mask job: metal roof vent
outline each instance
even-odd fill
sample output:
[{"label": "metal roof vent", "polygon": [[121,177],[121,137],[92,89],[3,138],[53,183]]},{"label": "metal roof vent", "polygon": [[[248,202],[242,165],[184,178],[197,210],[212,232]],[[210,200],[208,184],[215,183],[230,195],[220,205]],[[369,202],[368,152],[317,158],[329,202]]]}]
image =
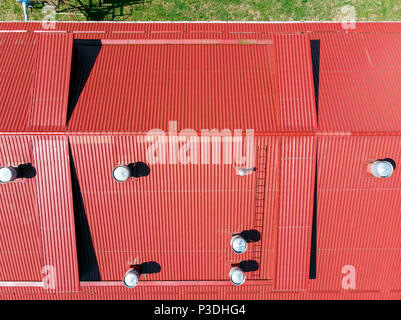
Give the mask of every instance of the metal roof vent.
[{"label": "metal roof vent", "polygon": [[0,183],[7,183],[12,181],[16,179],[18,175],[17,171],[15,168],[11,167],[4,167],[0,168]]},{"label": "metal roof vent", "polygon": [[229,275],[230,277],[231,282],[235,285],[239,286],[243,284],[244,283],[246,279],[245,274],[241,268],[237,267],[233,267],[230,271]]},{"label": "metal roof vent", "polygon": [[232,249],[235,253],[240,254],[244,253],[247,249],[247,243],[245,239],[240,235],[235,235],[231,240],[231,245]]},{"label": "metal roof vent", "polygon": [[128,288],[132,288],[136,286],[137,285],[139,280],[140,274],[137,270],[133,269],[129,269],[124,276],[123,281],[124,285]]},{"label": "metal roof vent", "polygon": [[387,178],[391,176],[393,174],[395,166],[390,161],[384,160],[376,160],[371,166],[371,172],[375,177],[382,178]]},{"label": "metal roof vent", "polygon": [[244,168],[238,167],[237,169],[236,167],[237,173],[237,175],[241,176],[245,176],[246,175],[250,172],[256,171],[256,168],[252,167],[253,168]]},{"label": "metal roof vent", "polygon": [[124,165],[120,165],[116,167],[115,167],[112,174],[115,181],[116,180],[118,182],[123,182],[129,179],[131,175],[131,172],[128,166]]}]

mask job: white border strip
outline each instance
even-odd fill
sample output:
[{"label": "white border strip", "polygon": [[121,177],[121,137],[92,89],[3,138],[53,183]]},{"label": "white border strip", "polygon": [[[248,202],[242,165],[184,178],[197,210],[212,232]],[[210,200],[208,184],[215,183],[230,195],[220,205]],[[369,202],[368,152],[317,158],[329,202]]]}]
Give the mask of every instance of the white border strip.
[{"label": "white border strip", "polygon": [[33,30],[34,33],[54,33],[52,34],[59,33],[67,33],[67,30]]},{"label": "white border strip", "polygon": [[29,31],[27,30],[0,30],[0,33],[26,33]]},{"label": "white border strip", "polygon": [[90,30],[85,31],[85,30],[83,31],[72,31],[73,34],[82,34],[86,33],[95,34],[105,34],[106,32],[106,31]]},{"label": "white border strip", "polygon": [[21,282],[14,281],[16,282],[8,281],[0,281],[0,287],[44,287],[43,282],[25,282],[19,281]]}]

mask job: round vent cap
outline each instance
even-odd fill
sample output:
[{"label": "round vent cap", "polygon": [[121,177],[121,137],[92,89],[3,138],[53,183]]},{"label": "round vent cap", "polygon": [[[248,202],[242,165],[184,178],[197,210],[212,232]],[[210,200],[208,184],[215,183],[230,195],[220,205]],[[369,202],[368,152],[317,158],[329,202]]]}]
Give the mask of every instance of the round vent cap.
[{"label": "round vent cap", "polygon": [[16,170],[12,167],[2,167],[4,168],[0,168],[0,182],[2,183],[6,183],[15,180],[17,176],[17,174]]},{"label": "round vent cap", "polygon": [[122,165],[115,167],[113,171],[113,178],[118,182],[123,182],[129,179],[131,175],[130,168],[129,170],[128,166]]},{"label": "round vent cap", "polygon": [[124,285],[128,288],[132,288],[136,286],[138,283],[140,274],[139,273],[139,272],[133,269],[127,271],[123,279],[123,281]]},{"label": "round vent cap", "polygon": [[245,278],[245,274],[239,267],[235,267],[230,270],[230,279],[233,284],[238,286],[242,285],[245,281],[246,277]]},{"label": "round vent cap", "polygon": [[372,164],[371,169],[372,174],[376,177],[382,178],[386,178],[390,177],[393,173],[394,172],[394,168],[392,164],[388,161],[383,160],[379,160],[377,161],[376,161]]},{"label": "round vent cap", "polygon": [[231,245],[232,249],[235,253],[240,254],[244,253],[247,249],[247,243],[245,239],[240,235],[235,235],[231,240]]}]

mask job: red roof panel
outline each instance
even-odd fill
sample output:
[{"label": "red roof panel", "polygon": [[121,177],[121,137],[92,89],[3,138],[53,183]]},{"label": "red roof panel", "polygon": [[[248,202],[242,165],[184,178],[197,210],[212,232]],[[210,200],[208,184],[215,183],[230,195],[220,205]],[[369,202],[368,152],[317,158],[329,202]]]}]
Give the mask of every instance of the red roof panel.
[{"label": "red roof panel", "polygon": [[311,243],[312,226],[314,185],[316,162],[316,139],[313,137],[287,137],[282,138],[281,155],[280,208],[280,213],[278,223],[278,233],[277,256],[276,275],[275,290],[305,290],[309,273],[309,267],[311,251],[310,247]]},{"label": "red roof panel", "polygon": [[38,34],[36,37],[36,55],[34,89],[31,113],[30,126],[31,130],[50,131],[63,131],[66,124],[68,97],[69,89],[70,71],[72,55],[72,41],[73,39],[71,34]]},{"label": "red roof panel", "polygon": [[43,250],[43,261],[44,273],[49,276],[48,281],[49,289],[59,292],[73,292],[79,290],[79,281],[75,234],[74,216],[72,198],[72,192],[69,163],[68,146],[68,141],[66,137],[33,137],[33,146],[34,162],[37,172],[37,193],[38,197],[37,202]]},{"label": "red roof panel", "polygon": [[[161,265],[161,273],[148,275],[146,279],[153,280],[224,280],[227,276],[232,264],[240,262],[229,246],[232,234],[254,229],[254,207],[255,189],[253,185],[253,176],[239,178],[233,165],[185,165],[181,164],[171,165],[156,164],[150,166],[151,175],[125,183],[118,183],[111,178],[112,169],[118,164],[145,161],[147,146],[136,137],[97,136],[89,139],[71,137],[72,154],[83,198],[83,202],[98,262],[101,278],[105,280],[120,280],[129,265],[153,261]],[[252,259],[253,247],[250,243],[250,250],[240,260]],[[93,163],[97,163],[95,175],[91,168]]]},{"label": "red roof panel", "polygon": [[401,35],[397,34],[371,33],[354,33],[352,34],[331,34],[319,35],[320,42],[319,111],[319,127],[320,131],[345,132],[388,132],[401,131],[401,110],[398,105],[401,98]]},{"label": "red roof panel", "polygon": [[386,155],[391,158],[397,163],[401,160],[400,147],[400,139],[396,137],[362,137],[353,137],[319,138],[317,197],[317,265],[319,277],[310,285],[314,288],[340,289],[342,276],[341,271],[344,266],[351,265],[355,267],[358,279],[358,289],[363,290],[384,288],[394,290],[399,288],[399,278],[401,274],[393,268],[400,255],[401,241],[396,235],[401,233],[401,225],[399,221],[400,193],[399,185],[400,181],[400,172],[395,171],[391,179],[377,179],[368,173],[368,164]]},{"label": "red roof panel", "polygon": [[310,39],[308,35],[274,35],[274,41],[276,50],[278,93],[278,97],[280,126],[282,131],[314,131],[316,128],[316,116],[314,92],[310,43]]},{"label": "red roof panel", "polygon": [[[36,204],[37,200],[36,193],[36,178],[31,179],[21,179],[14,184],[4,184],[0,185],[0,223],[1,228],[0,239],[0,281],[41,281],[42,257],[42,252],[39,221]],[[31,138],[26,136],[0,136],[0,166],[17,166],[21,164],[33,164],[32,145]]]},{"label": "red roof panel", "polygon": [[34,36],[29,33],[0,33],[0,107],[0,132],[15,131],[26,131],[29,124],[30,110],[32,99],[35,69],[35,45]]},{"label": "red roof panel", "polygon": [[190,128],[197,131],[210,128],[225,129],[243,129],[252,128],[259,132],[275,130],[277,126],[275,116],[274,64],[273,47],[268,44],[231,44],[201,45],[196,43],[170,44],[153,44],[103,44],[97,57],[91,73],[74,110],[68,127],[69,131],[106,131],[145,132],[151,129],[158,128],[168,131],[168,121],[178,121],[179,129]]},{"label": "red roof panel", "polygon": [[[337,23],[248,24],[244,23],[137,23],[58,23],[57,28],[63,32],[42,32],[40,23],[1,23],[0,30],[26,29],[30,32],[0,32],[0,80],[2,85],[0,115],[0,166],[32,163],[36,170],[36,177],[0,185],[0,200],[7,206],[0,208],[1,239],[0,294],[3,298],[122,299],[313,299],[400,298],[400,253],[398,212],[400,175],[397,168],[390,179],[377,179],[368,173],[368,164],[376,159],[391,158],[397,165],[400,161],[399,92],[399,23],[358,23],[355,30],[345,30]],[[169,121],[178,121],[178,129],[254,129],[256,133],[254,153],[256,171],[243,177],[236,175],[236,164],[155,164],[149,162],[144,133],[151,129],[169,129]],[[115,165],[144,161],[150,168],[150,175],[122,183],[114,182],[111,174]],[[122,286],[121,277],[131,265],[154,261],[160,266],[159,272],[143,275],[137,288],[130,290]],[[260,269],[247,273],[247,282],[241,287],[229,286],[228,273],[231,267],[247,260],[256,260]],[[247,230],[258,231],[260,240],[248,243],[250,249],[240,257],[233,253],[229,243],[232,235]],[[42,288],[42,266],[55,266],[57,282],[53,291]],[[344,266],[355,266],[357,286],[354,291],[342,288]],[[314,254],[312,239],[314,212],[316,216],[316,279],[309,279],[310,262]],[[319,50],[311,56],[310,39],[320,40]],[[71,59],[72,81],[69,85]],[[319,104],[315,106],[315,91]]]}]

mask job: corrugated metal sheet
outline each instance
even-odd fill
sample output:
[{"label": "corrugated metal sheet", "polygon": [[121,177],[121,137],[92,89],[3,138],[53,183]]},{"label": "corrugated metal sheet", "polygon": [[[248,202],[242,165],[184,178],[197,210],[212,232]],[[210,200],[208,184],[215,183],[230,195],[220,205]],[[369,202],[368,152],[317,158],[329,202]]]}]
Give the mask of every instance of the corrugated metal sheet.
[{"label": "corrugated metal sheet", "polygon": [[64,131],[66,124],[68,97],[70,77],[70,73],[72,54],[72,44],[73,38],[71,34],[51,34],[53,35],[38,34],[36,36],[35,73],[33,99],[32,103],[30,125],[30,130],[51,131]]},{"label": "corrugated metal sheet", "polygon": [[34,162],[37,173],[37,181],[36,188],[38,199],[38,212],[39,218],[43,252],[43,267],[49,266],[48,270],[55,278],[49,279],[49,289],[59,292],[73,292],[79,290],[79,283],[74,221],[72,195],[69,161],[68,146],[68,141],[66,137],[33,137],[33,150]]},{"label": "corrugated metal sheet", "polygon": [[98,299],[105,300],[115,299],[124,300],[177,300],[181,299],[198,300],[248,300],[252,299],[283,300],[297,300],[302,299],[309,300],[322,299],[335,300],[339,299],[356,300],[365,299],[369,300],[376,299],[384,299],[399,300],[401,297],[400,291],[383,292],[377,291],[359,291],[336,292],[332,291],[292,292],[282,292],[272,291],[270,286],[246,285],[239,287],[234,287],[231,285],[218,285],[212,286],[172,286],[162,287],[152,286],[148,287],[144,286],[135,288],[135,290],[131,290],[124,287],[101,287],[95,286],[83,287],[79,293],[71,294],[54,294],[46,292],[40,288],[1,288],[0,295],[1,299],[20,299],[51,300],[59,299],[90,300],[94,300]]},{"label": "corrugated metal sheet", "polygon": [[[0,186],[0,199],[9,206],[0,210],[2,232],[0,240],[0,281],[42,281],[42,265],[56,266],[56,290],[30,287],[0,287],[0,297],[6,299],[294,299],[400,299],[400,225],[398,217],[400,182],[398,167],[391,179],[375,179],[367,171],[368,163],[380,158],[392,158],[398,164],[400,159],[399,124],[399,24],[357,24],[355,30],[344,31],[340,24],[321,23],[267,24],[185,24],[100,24],[57,23],[59,33],[42,33],[40,24],[0,23],[0,30],[26,29],[30,32],[0,32],[0,79],[2,86],[0,116],[0,166],[32,161],[38,176]],[[150,165],[150,175],[121,184],[111,178],[112,169],[118,164],[147,160],[145,139],[139,133],[155,128],[168,129],[169,120],[178,120],[178,129],[248,128],[257,130],[256,151],[265,150],[267,157],[256,157],[257,172],[244,177],[236,175],[234,165]],[[104,282],[80,284],[79,280],[120,280],[130,265],[153,261],[161,266],[160,272],[144,275],[140,286],[131,290]],[[72,36],[76,39],[151,39],[166,42],[173,39],[174,45],[114,44],[110,41],[75,44],[75,77],[68,111],[66,104]],[[256,260],[260,270],[247,273],[248,282],[239,288],[229,285],[228,273],[232,265],[245,260]],[[246,230],[259,230],[262,240],[249,244],[248,252],[240,256],[233,253],[229,244],[232,234]],[[316,214],[317,218],[317,279],[308,279],[311,245],[316,156],[317,162]],[[318,130],[314,100],[310,39],[320,39]],[[342,285],[344,264],[356,267],[357,286],[355,290],[343,290]],[[190,39],[236,40],[247,39],[241,44],[187,44]],[[216,285],[177,285],[173,280],[216,280]],[[72,190],[74,194],[79,249],[78,261],[73,211]],[[6,132],[28,131],[22,136],[6,136]],[[63,124],[73,111],[67,132]],[[273,44],[259,44],[261,40],[273,40]],[[44,98],[58,103],[43,105]],[[249,44],[249,39],[259,40],[258,44]],[[263,184],[256,181],[264,173]],[[71,156],[68,151],[68,138],[71,143]],[[167,280],[163,285],[152,280]],[[48,119],[51,110],[57,116]]]},{"label": "corrugated metal sheet", "polygon": [[[150,45],[102,45],[80,98],[72,97],[77,102],[68,127],[69,131],[106,131],[145,132],[156,127],[168,131],[168,121],[178,121],[179,129],[190,128],[198,131],[210,128],[225,129],[253,129],[260,132],[275,131],[277,126],[274,113],[275,105],[273,50],[272,45],[257,44],[219,45],[179,44]],[[83,49],[78,51],[78,64],[93,63],[86,57],[79,58],[79,53],[87,54]],[[77,69],[77,77],[82,78],[82,74],[89,66]],[[75,95],[81,90],[74,90]]]},{"label": "corrugated metal sheet", "polygon": [[[398,130],[399,117],[395,102],[400,91],[397,79],[400,67],[397,63],[399,28],[399,24],[359,23],[355,30],[343,30],[340,24],[217,24],[125,24],[121,25],[107,24],[70,24],[59,23],[56,28],[63,28],[75,37],[91,39],[109,38],[114,39],[208,39],[270,39],[275,32],[276,52],[279,57],[275,59],[269,54],[269,62],[262,66],[260,59],[253,59],[255,68],[267,68],[269,77],[265,88],[275,88],[274,78],[279,77],[277,96],[276,91],[259,93],[251,91],[249,95],[265,106],[267,125],[254,125],[269,131],[275,130],[269,112],[278,108],[275,104],[280,102],[281,126],[282,130],[315,130],[315,118],[313,106],[308,35],[300,34],[309,30],[312,38],[321,40],[321,47],[320,130],[337,132],[356,131],[391,131]],[[155,103],[191,104],[198,109],[199,105],[207,105],[207,99],[218,100],[207,86],[211,79],[199,79],[183,76],[182,81],[193,80],[191,84],[201,86],[200,88],[183,88],[176,94],[193,93],[204,97],[205,101],[165,101],[167,97],[155,95]],[[14,30],[21,28],[29,30],[38,29],[37,37],[70,37],[66,33],[42,32],[40,24],[17,24],[2,24],[1,28]],[[235,110],[245,103],[256,104],[242,96],[236,96],[234,91],[231,100],[225,102],[225,107],[232,117],[237,114]],[[128,93],[135,100],[137,92],[125,89],[124,84],[130,77],[120,77],[116,85],[121,88],[114,92],[104,91],[109,96]],[[8,123],[12,132],[26,130],[26,118],[22,117]],[[157,87],[158,81],[150,79],[150,82],[139,84],[137,90],[146,85],[162,95],[170,87],[159,84],[163,89]],[[239,81],[238,86],[233,89],[224,86],[225,80],[216,78],[217,83],[221,83],[221,90],[236,90],[245,92],[255,87],[246,88],[244,81]],[[32,32],[24,33],[7,32],[0,35],[4,38],[17,39],[32,38]],[[100,61],[103,55],[102,51],[110,51],[103,48],[99,55],[99,71],[105,72],[106,68]],[[154,73],[169,82],[168,71]],[[180,55],[174,49],[169,63],[174,63],[174,57]],[[232,59],[238,60],[236,55],[230,50],[223,55],[233,55]],[[252,62],[242,63],[243,68],[252,68]],[[261,74],[254,79],[259,82],[266,79]],[[92,85],[107,89],[106,84],[97,83]],[[32,81],[28,81],[26,90],[32,90]],[[20,68],[24,63],[11,64],[11,66]],[[96,99],[90,95],[85,99],[91,102]],[[244,119],[250,116],[239,113],[238,117]],[[297,104],[297,112],[288,111]],[[33,120],[41,113],[32,112]],[[279,72],[275,72],[274,60],[277,60],[277,67]],[[25,110],[27,118],[30,113],[27,105]],[[11,88],[7,96],[18,90]],[[195,60],[201,58],[195,54],[191,53]],[[137,61],[143,64],[146,69],[147,61]],[[291,94],[286,90],[290,87],[294,88]],[[249,55],[249,47],[242,55]],[[108,57],[113,60],[113,53],[109,52]],[[38,84],[38,90],[47,88]],[[29,59],[27,67],[35,61]],[[59,123],[65,114],[60,113]],[[379,86],[387,89],[376,91]],[[260,56],[261,53],[253,52],[251,54]],[[291,54],[294,50],[299,52],[295,55]],[[227,61],[235,66],[229,57]],[[297,66],[293,71],[287,68]],[[25,97],[20,95],[16,101]],[[325,32],[330,30],[343,32]],[[92,73],[97,72],[96,65]],[[195,62],[190,59],[182,61]],[[249,59],[238,59],[244,62]],[[88,87],[92,84],[89,78]],[[219,63],[211,59],[211,63]],[[153,65],[161,64],[153,61]],[[208,108],[203,112],[211,112]],[[377,34],[380,30],[383,36]],[[292,35],[283,33],[298,33]],[[68,69],[68,63],[63,65]],[[131,68],[136,71],[136,65]],[[132,102],[127,98],[126,103]],[[306,103],[298,104],[302,100]],[[45,75],[43,80],[48,81]]]},{"label": "corrugated metal sheet", "polygon": [[277,264],[276,266],[275,289],[280,290],[292,291],[297,290],[305,290],[309,274],[310,251],[312,228],[313,204],[316,161],[316,138],[312,137],[282,137],[281,156],[280,207],[278,223]]},{"label": "corrugated metal sheet", "polygon": [[399,132],[401,128],[401,110],[398,105],[401,98],[401,34],[359,34],[353,33],[351,34],[328,34],[320,35],[320,48],[319,129],[325,132],[329,131],[340,132]]},{"label": "corrugated metal sheet", "polygon": [[4,132],[9,131],[26,131],[28,127],[29,121],[32,98],[35,63],[35,42],[32,34],[22,33],[0,33],[0,104],[1,108],[0,113],[0,131]]},{"label": "corrugated metal sheet", "polygon": [[245,260],[252,259],[253,243],[248,252],[240,256],[233,253],[230,247],[230,241],[233,233],[237,233],[254,228],[255,175],[241,177],[237,175],[234,165],[225,165],[179,164],[174,165],[150,164],[150,176],[130,180],[126,183],[115,182],[112,177],[112,170],[117,165],[141,161],[147,162],[146,151],[150,143],[141,143],[141,137],[96,136],[91,138],[85,137],[71,137],[72,154],[82,195],[85,213],[87,218],[102,280],[120,280],[130,265],[154,261],[162,267],[160,273],[148,275],[146,279],[157,280],[226,280],[232,264]]},{"label": "corrugated metal sheet", "polygon": [[[252,256],[260,263],[260,270],[253,275],[257,279],[274,279],[275,275],[277,224],[279,204],[279,192],[280,142],[280,137],[261,137],[257,139],[256,147],[260,150],[256,150],[255,166],[257,170],[254,183],[255,195],[254,207],[255,215],[254,229],[261,233],[261,241],[254,244],[253,249],[251,246]],[[264,187],[265,192],[263,202],[264,208],[262,213],[256,206],[261,204],[261,200],[255,200],[261,198],[260,189]],[[260,182],[261,175],[257,173],[260,169],[265,171],[265,178]],[[263,220],[263,224],[259,223]]]},{"label": "corrugated metal sheet", "polygon": [[400,172],[396,169],[392,177],[388,179],[379,179],[372,176],[368,171],[368,163],[384,157],[392,158],[398,164],[401,160],[401,140],[397,137],[341,137],[333,138],[323,137],[319,139],[318,162],[317,229],[317,278],[310,283],[312,288],[325,288],[329,290],[342,290],[342,280],[344,276],[341,272],[344,266],[350,265],[356,268],[357,290],[394,290],[399,289],[401,274],[398,266],[400,261],[401,247],[401,240],[397,235],[401,233],[401,225],[399,217],[399,209],[401,204],[399,187],[401,180]]},{"label": "corrugated metal sheet", "polygon": [[314,131],[316,128],[316,113],[313,84],[312,63],[310,45],[310,39],[308,35],[274,35],[274,41],[276,53],[277,73],[277,96],[280,126],[282,131]]},{"label": "corrugated metal sheet", "polygon": [[[14,183],[6,184],[0,184],[0,225],[1,229],[0,236],[0,280],[5,281],[37,281],[41,280],[42,259],[42,252],[38,217],[36,203],[36,178],[30,179],[20,179]],[[33,164],[32,146],[30,137],[22,136],[0,136],[0,167],[7,166],[18,166],[22,164]]]}]

